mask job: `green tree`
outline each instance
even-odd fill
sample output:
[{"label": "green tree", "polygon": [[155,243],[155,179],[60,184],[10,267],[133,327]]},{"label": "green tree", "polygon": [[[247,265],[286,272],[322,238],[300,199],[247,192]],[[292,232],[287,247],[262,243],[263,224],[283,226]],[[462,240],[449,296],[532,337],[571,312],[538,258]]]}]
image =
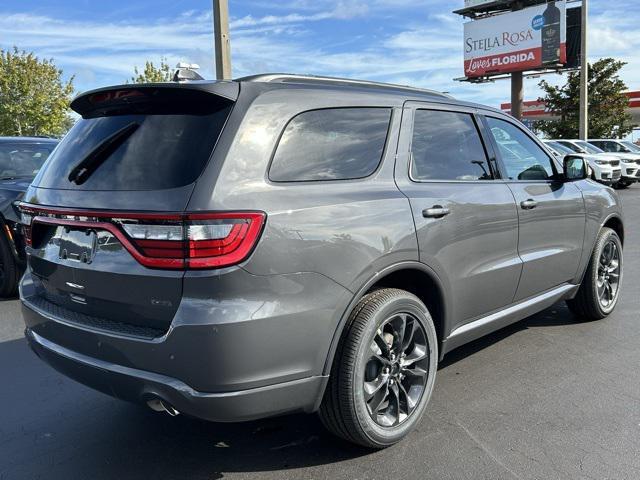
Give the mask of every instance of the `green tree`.
[{"label": "green tree", "polygon": [[144,69],[141,73],[137,66],[134,67],[134,76],[130,79],[129,83],[147,83],[168,82],[172,80],[174,72],[167,62],[166,59],[162,58],[158,67],[151,61],[146,61]]},{"label": "green tree", "polygon": [[[621,138],[631,133],[634,127],[631,116],[627,113],[628,99],[624,93],[627,89],[626,83],[619,77],[619,72],[626,63],[612,58],[604,58],[590,65],[588,78],[589,92],[589,136],[595,138]],[[542,99],[546,105],[546,109],[557,114],[560,119],[552,121],[537,121],[534,127],[552,138],[577,138],[579,134],[579,128],[580,76],[579,72],[569,72],[566,84],[562,86],[554,86],[543,80],[538,84],[546,94]]]},{"label": "green tree", "polygon": [[63,72],[54,65],[53,60],[41,60],[32,53],[19,51],[15,46],[11,52],[0,49],[0,135],[15,136],[62,136],[70,127],[74,121],[70,114],[69,106],[74,90],[72,76],[66,83],[62,78]]}]

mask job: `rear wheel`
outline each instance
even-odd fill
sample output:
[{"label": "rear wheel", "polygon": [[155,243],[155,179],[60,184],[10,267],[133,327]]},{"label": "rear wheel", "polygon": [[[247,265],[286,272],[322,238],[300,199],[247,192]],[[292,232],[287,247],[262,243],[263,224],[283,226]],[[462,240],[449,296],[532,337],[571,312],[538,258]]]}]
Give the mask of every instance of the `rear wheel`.
[{"label": "rear wheel", "polygon": [[585,276],[576,296],[574,299],[567,301],[570,310],[577,315],[589,320],[596,320],[604,318],[612,312],[616,305],[619,297],[623,271],[623,260],[622,245],[619,237],[615,231],[609,228],[603,228],[599,234]]},{"label": "rear wheel", "polygon": [[17,287],[20,276],[20,271],[16,262],[8,241],[3,235],[0,235],[0,297],[7,297],[14,296],[17,291]]},{"label": "rear wheel", "polygon": [[398,442],[407,435],[421,418],[431,395],[435,379],[438,356],[436,334],[432,319],[425,305],[415,296],[405,291],[396,289],[381,289],[367,295],[362,299],[352,313],[335,357],[328,386],[320,410],[320,416],[323,423],[331,432],[349,441],[371,448],[383,448]]}]

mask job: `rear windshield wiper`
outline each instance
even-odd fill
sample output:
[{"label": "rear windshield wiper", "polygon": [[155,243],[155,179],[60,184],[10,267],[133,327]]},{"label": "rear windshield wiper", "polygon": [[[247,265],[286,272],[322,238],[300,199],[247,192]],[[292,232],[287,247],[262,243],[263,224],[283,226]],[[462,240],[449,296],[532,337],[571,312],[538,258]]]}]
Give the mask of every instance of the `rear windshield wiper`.
[{"label": "rear windshield wiper", "polygon": [[69,181],[79,185],[85,182],[96,169],[124,143],[140,126],[138,123],[131,123],[111,135],[104,140],[96,147],[80,162],[74,167],[68,177]]}]

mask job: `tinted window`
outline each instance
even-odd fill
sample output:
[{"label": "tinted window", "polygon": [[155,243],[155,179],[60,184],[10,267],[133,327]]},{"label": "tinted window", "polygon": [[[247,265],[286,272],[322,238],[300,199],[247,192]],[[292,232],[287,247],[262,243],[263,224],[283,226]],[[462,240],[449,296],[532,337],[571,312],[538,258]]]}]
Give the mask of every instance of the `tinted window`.
[{"label": "tinted window", "polygon": [[506,172],[507,178],[518,180],[545,180],[554,176],[554,171],[551,159],[540,146],[521,130],[509,122],[487,116],[490,130],[497,143]]},{"label": "tinted window", "polygon": [[0,177],[4,178],[11,177],[32,177],[36,175],[43,164],[55,147],[55,144],[38,144],[18,143],[14,144],[8,143],[0,143]]},{"label": "tinted window", "polygon": [[415,114],[412,150],[411,178],[418,181],[431,180],[458,180],[467,181],[492,179],[486,156],[476,125],[471,115],[463,113],[429,110],[417,110]]},{"label": "tinted window", "polygon": [[382,157],[391,116],[391,109],[383,108],[341,108],[310,111],[299,114],[289,122],[278,145],[269,173],[269,178],[274,181],[301,181],[353,179],[366,177],[375,171]]},{"label": "tinted window", "polygon": [[230,110],[229,103],[220,104],[209,94],[206,99],[200,99],[197,105],[191,105],[189,101],[158,104],[159,107],[139,105],[124,111],[79,120],[61,142],[59,146],[36,179],[37,185],[47,188],[94,190],[153,190],[174,188],[192,183],[199,176],[210,156]]}]

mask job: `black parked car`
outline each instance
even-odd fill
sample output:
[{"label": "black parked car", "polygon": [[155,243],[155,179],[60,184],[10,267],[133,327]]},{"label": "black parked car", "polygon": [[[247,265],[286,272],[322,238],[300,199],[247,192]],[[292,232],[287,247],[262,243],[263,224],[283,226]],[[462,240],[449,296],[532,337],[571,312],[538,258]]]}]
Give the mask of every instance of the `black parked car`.
[{"label": "black parked car", "polygon": [[16,293],[18,281],[24,268],[24,244],[21,233],[17,228],[18,214],[14,202],[21,199],[29,185],[45,161],[58,143],[56,139],[44,138],[18,137],[0,137],[0,220],[1,224],[0,245],[0,296],[10,296]]}]

